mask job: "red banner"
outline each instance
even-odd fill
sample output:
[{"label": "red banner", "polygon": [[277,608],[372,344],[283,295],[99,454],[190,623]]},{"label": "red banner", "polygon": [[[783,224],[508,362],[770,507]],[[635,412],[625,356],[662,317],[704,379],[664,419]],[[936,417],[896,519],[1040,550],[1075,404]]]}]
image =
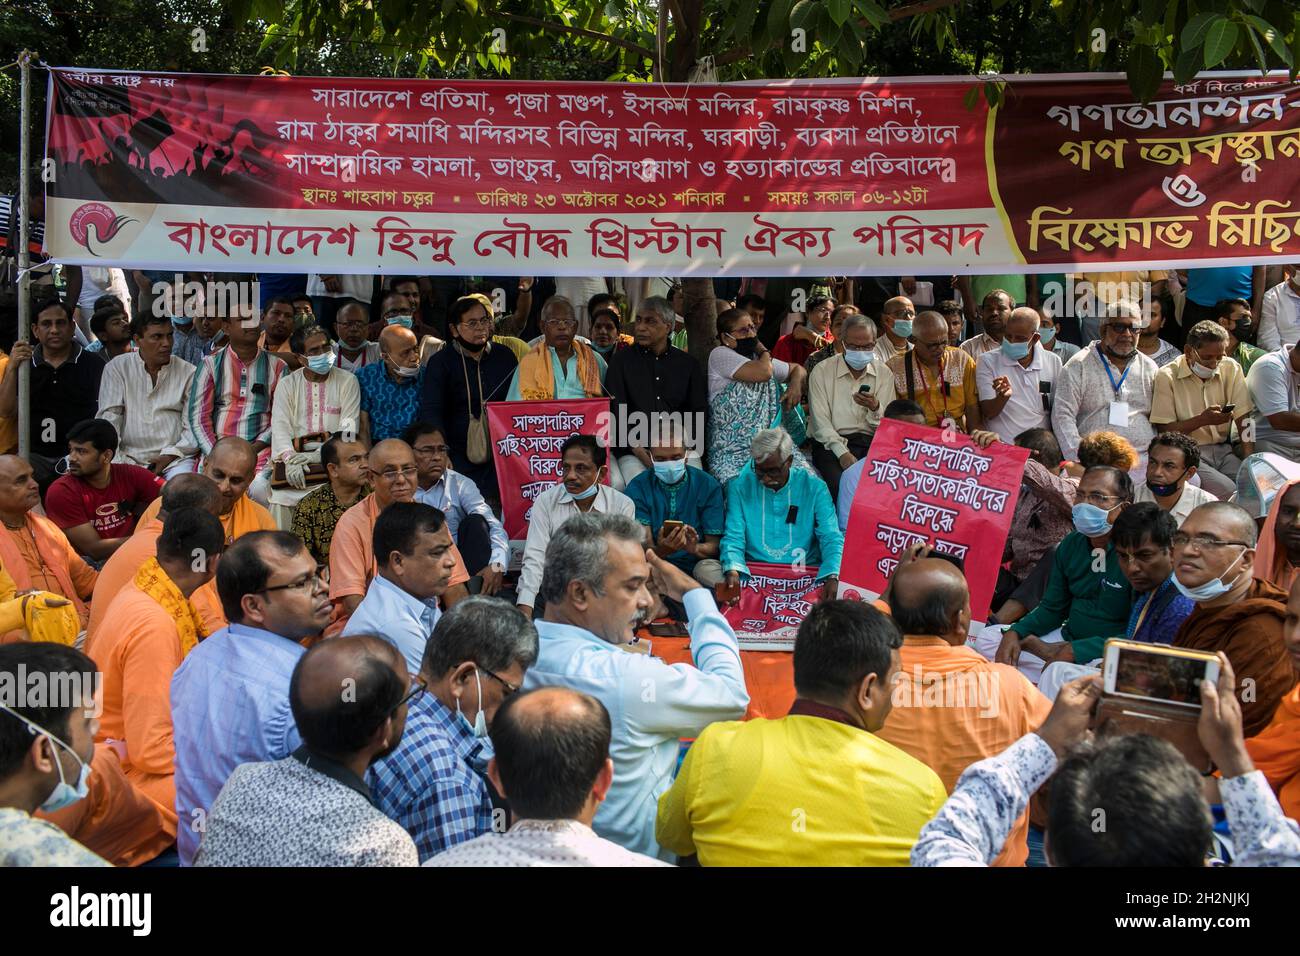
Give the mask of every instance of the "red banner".
[{"label": "red banner", "polygon": [[859,597],[849,592],[861,587],[873,600],[883,592],[901,553],[917,541],[961,559],[970,591],[972,620],[986,621],[1029,450],[996,442],[984,450],[960,433],[885,418],[874,435],[851,509],[841,570],[840,596]]},{"label": "red banner", "polygon": [[502,503],[502,521],[508,536],[513,542],[526,539],[532,504],[537,496],[560,481],[561,447],[566,439],[577,433],[603,437],[607,433],[610,408],[608,400],[582,399],[583,400],[487,402],[488,425]]},{"label": "red banner", "polygon": [[748,562],[750,577],[741,581],[741,596],[738,605],[724,609],[724,615],[736,633],[742,650],[792,650],[796,631],[813,606],[822,597],[823,587],[816,579],[819,569],[815,567]]},{"label": "red banner", "polygon": [[1300,151],[1300,87],[1282,75],[1216,74],[1179,87],[1167,81],[1149,105],[1137,104],[1119,76],[1019,76],[1008,79],[1003,106],[964,105],[975,78],[865,78],[700,85],[221,76],[56,69],[50,74],[46,251],[63,262],[220,271],[538,275],[813,275],[1036,271],[1085,266],[1291,262],[1300,250],[1293,170]]}]

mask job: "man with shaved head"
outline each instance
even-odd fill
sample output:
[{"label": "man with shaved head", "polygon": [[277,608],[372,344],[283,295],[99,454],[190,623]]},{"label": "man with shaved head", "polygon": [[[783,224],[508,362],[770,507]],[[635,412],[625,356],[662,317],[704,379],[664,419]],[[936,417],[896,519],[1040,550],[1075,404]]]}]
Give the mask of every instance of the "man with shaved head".
[{"label": "man with shaved head", "polygon": [[999,331],[999,346],[977,356],[976,379],[981,413],[987,429],[995,432],[1004,443],[1014,444],[1018,436],[1031,429],[1050,428],[1049,412],[1051,391],[1062,367],[1060,356],[1041,346],[1039,331],[1040,315],[1034,308],[1021,307],[1013,310]]},{"label": "man with shaved head", "polygon": [[379,334],[380,362],[357,370],[356,375],[361,394],[362,433],[373,443],[400,437],[414,420],[419,408],[423,370],[419,363],[419,343],[414,332],[399,325],[389,325]]},{"label": "man with shaved head", "polygon": [[[1012,666],[992,663],[966,644],[971,616],[968,585],[962,572],[949,559],[927,556],[898,566],[890,590],[890,612],[904,635],[900,653],[900,671],[893,688],[893,707],[877,735],[907,752],[934,770],[950,793],[967,766],[998,753],[1040,725],[1050,710],[1050,701]],[[993,865],[1023,866],[1027,857],[1028,814],[1020,817]]]},{"label": "man with shaved head", "polygon": [[1245,509],[1228,502],[1209,502],[1194,509],[1172,538],[1175,588],[1197,603],[1174,637],[1173,646],[1226,654],[1237,678],[1246,738],[1267,727],[1280,701],[1296,682],[1296,674],[1283,637],[1288,592],[1252,575],[1257,539],[1256,523]]},{"label": "man with shaved head", "polygon": [[[226,531],[227,542],[231,543],[243,535],[258,530],[274,530],[278,527],[267,510],[249,497],[248,491],[256,475],[256,445],[234,436],[218,440],[204,461],[201,473],[216,483],[222,500],[219,516]],[[157,514],[163,503],[160,497],[144,511],[139,521],[141,527]]]},{"label": "man with shaved head", "polygon": [[[396,501],[409,502],[414,500],[418,485],[418,472],[412,448],[400,439],[386,439],[378,442],[370,451],[368,465],[373,492],[347,510],[339,520],[331,542],[330,555],[330,598],[340,607],[341,617],[331,628],[340,630],[361,602],[377,571],[373,546],[374,526],[380,512]],[[465,583],[470,577],[454,543],[451,549],[457,564],[443,595],[444,604],[449,607],[466,595]],[[409,331],[398,327],[397,332]]]},{"label": "man with shaved head", "polygon": [[392,645],[374,636],[355,636],[322,642],[304,654],[293,671],[289,691],[290,707],[304,743],[287,758],[271,762],[243,764],[234,770],[209,812],[195,864],[201,866],[415,866],[418,859],[414,842],[404,830],[375,807],[364,778],[369,765],[397,748],[403,734],[409,700],[423,692],[422,684],[413,686],[403,657]]},{"label": "man with shaved head", "polygon": [[948,345],[948,329],[946,321],[939,312],[926,311],[919,314],[912,325],[913,348],[908,352],[894,355],[886,364],[893,374],[898,397],[917,402],[925,411],[927,424],[940,427],[950,419],[960,429],[968,433],[983,427],[978,402],[975,361],[968,353]]},{"label": "man with shaved head", "polygon": [[[35,590],[53,593],[71,601],[77,611],[80,624],[84,629],[89,617],[88,605],[98,574],[81,558],[58,526],[45,516],[32,512],[40,503],[39,488],[31,465],[17,455],[2,455],[0,461],[0,570],[7,573],[17,591]],[[16,630],[0,635],[0,644],[26,638],[26,631]]]},{"label": "man with shaved head", "polygon": [[885,332],[877,339],[876,352],[883,362],[897,355],[909,351],[912,346],[910,339],[913,333],[913,328],[916,311],[912,300],[905,296],[897,296],[885,302],[882,310],[880,326]]}]

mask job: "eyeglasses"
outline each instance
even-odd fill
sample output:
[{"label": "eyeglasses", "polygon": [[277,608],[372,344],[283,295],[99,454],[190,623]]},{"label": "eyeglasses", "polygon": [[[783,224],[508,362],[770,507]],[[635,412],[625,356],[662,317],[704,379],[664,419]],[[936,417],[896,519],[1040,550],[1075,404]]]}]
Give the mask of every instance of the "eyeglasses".
[{"label": "eyeglasses", "polygon": [[909,318],[914,318],[917,314],[914,310],[908,309],[902,310],[890,310],[884,313],[893,316],[899,316]]},{"label": "eyeglasses", "polygon": [[390,710],[389,715],[395,713],[405,705],[408,705],[417,700],[426,692],[427,688],[422,679],[417,678],[412,681],[411,690]]},{"label": "eyeglasses", "polygon": [[481,671],[500,683],[505,689],[505,696],[509,696],[519,691],[520,687],[508,681],[496,674],[480,665],[476,665]]},{"label": "eyeglasses", "polygon": [[1136,326],[1131,324],[1127,325],[1110,324],[1106,327],[1117,335],[1132,335],[1139,334],[1141,330]]},{"label": "eyeglasses", "polygon": [[439,445],[424,445],[414,447],[415,453],[430,456],[445,456],[450,450],[449,446],[444,443]]},{"label": "eyeglasses", "polygon": [[381,477],[390,482],[396,481],[399,477],[412,478],[418,474],[418,469],[414,465],[396,469],[389,469],[379,473]]},{"label": "eyeglasses", "polygon": [[573,319],[555,318],[544,320],[543,325],[556,328],[577,328],[577,322]]},{"label": "eyeglasses", "polygon": [[919,340],[915,342],[915,346],[931,349],[942,349],[948,347],[948,340],[946,335],[943,339],[932,342],[923,342]]},{"label": "eyeglasses", "polygon": [[1201,534],[1191,535],[1181,532],[1176,532],[1172,537],[1172,546],[1176,549],[1185,549],[1190,545],[1194,545],[1198,551],[1215,550],[1227,547],[1239,547],[1248,548],[1252,546],[1248,543],[1239,541],[1221,541],[1213,537]]},{"label": "eyeglasses", "polygon": [[1113,506],[1108,503],[1112,502],[1118,502],[1124,500],[1123,496],[1111,495],[1104,495],[1099,493],[1077,494],[1077,500],[1110,510]]},{"label": "eyeglasses", "polygon": [[463,320],[460,324],[461,327],[473,329],[486,329],[490,327],[492,323],[490,319],[483,318]]},{"label": "eyeglasses", "polygon": [[323,577],[327,566],[318,565],[315,570],[302,578],[286,584],[265,587],[254,593],[268,594],[275,591],[286,590],[306,590],[310,593],[318,584],[322,589],[327,586]]}]

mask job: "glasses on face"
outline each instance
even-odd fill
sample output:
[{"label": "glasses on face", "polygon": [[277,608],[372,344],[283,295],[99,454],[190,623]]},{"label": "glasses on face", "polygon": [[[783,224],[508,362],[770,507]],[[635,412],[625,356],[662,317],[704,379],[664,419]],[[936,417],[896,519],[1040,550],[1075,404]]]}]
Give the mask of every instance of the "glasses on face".
[{"label": "glasses on face", "polygon": [[409,692],[390,710],[389,715],[394,714],[404,706],[408,705],[416,701],[426,692],[427,688],[424,682],[419,678],[415,678],[412,682]]},{"label": "glasses on face", "polygon": [[450,450],[449,446],[444,443],[439,445],[423,445],[414,447],[414,451],[418,454],[430,457],[434,457],[445,456]]},{"label": "glasses on face", "polygon": [[557,329],[576,328],[577,324],[576,320],[564,318],[554,318],[546,320],[543,324],[548,327]]},{"label": "glasses on face", "polygon": [[948,344],[947,335],[942,339],[931,342],[916,341],[915,346],[937,351],[946,348]]},{"label": "glasses on face", "polygon": [[414,478],[418,473],[418,469],[414,465],[396,469],[388,469],[378,474],[388,482],[393,482],[401,478]]},{"label": "glasses on face", "polygon": [[491,320],[484,318],[477,318],[475,319],[466,319],[460,323],[461,327],[469,329],[488,329],[491,325]]},{"label": "glasses on face", "polygon": [[893,309],[884,313],[892,316],[908,318],[913,318],[916,316],[916,312],[911,309]]},{"label": "glasses on face", "polygon": [[496,674],[480,665],[475,665],[484,673],[501,684],[505,690],[504,696],[509,696],[519,691],[520,687],[508,681]]},{"label": "glasses on face", "polygon": [[265,587],[258,592],[266,594],[277,591],[301,590],[314,591],[318,584],[322,589],[327,587],[324,578],[326,567],[322,565],[318,565],[315,570],[301,578],[289,583]]},{"label": "glasses on face", "polygon": [[1113,503],[1118,502],[1123,500],[1122,496],[1112,495],[1105,495],[1093,492],[1091,493],[1079,493],[1076,500],[1109,510],[1113,507]]},{"label": "glasses on face", "polygon": [[1173,549],[1186,549],[1189,545],[1194,547],[1199,551],[1213,551],[1228,547],[1237,547],[1250,548],[1249,543],[1238,541],[1222,541],[1209,535],[1201,534],[1190,535],[1183,532],[1177,532],[1171,537]]},{"label": "glasses on face", "polygon": [[1136,325],[1130,324],[1110,324],[1106,327],[1117,336],[1126,335],[1136,335],[1140,333],[1140,329]]}]

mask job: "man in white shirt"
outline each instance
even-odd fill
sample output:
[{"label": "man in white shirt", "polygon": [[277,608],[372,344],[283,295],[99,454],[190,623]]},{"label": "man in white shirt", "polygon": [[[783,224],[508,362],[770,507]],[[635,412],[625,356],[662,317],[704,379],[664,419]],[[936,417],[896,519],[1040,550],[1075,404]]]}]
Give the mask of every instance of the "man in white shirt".
[{"label": "man in white shirt", "polygon": [[1284,280],[1264,293],[1262,303],[1256,345],[1269,351],[1275,350],[1284,344],[1296,344],[1300,337],[1300,263],[1283,265]]},{"label": "man in white shirt", "polygon": [[[709,592],[682,571],[644,548],[644,529],[630,516],[597,514],[574,517],[554,535],[547,550],[541,594],[546,603],[545,619],[536,623],[541,640],[538,660],[525,676],[524,689],[557,685],[590,694],[603,704],[613,720],[610,753],[614,765],[613,780],[604,803],[596,810],[592,825],[596,833],[630,851],[663,857],[654,835],[658,799],[669,788],[677,763],[680,738],[695,736],[713,721],[740,719],[749,703],[736,637]],[[625,647],[654,601],[648,588],[652,580],[658,593],[686,607],[693,665],[667,663]]]},{"label": "man in white shirt", "polygon": [[561,446],[561,481],[538,496],[533,502],[528,518],[529,526],[517,591],[517,603],[521,611],[531,619],[543,579],[548,546],[554,534],[574,515],[591,513],[624,515],[635,518],[635,506],[631,499],[602,482],[606,471],[607,451],[592,435],[573,435]]},{"label": "man in white shirt", "polygon": [[883,363],[900,352],[905,352],[911,348],[910,338],[916,313],[914,302],[905,296],[897,296],[886,301],[882,307],[881,324],[885,333],[878,338],[876,349],[879,358]]},{"label": "man in white shirt", "polygon": [[335,328],[338,344],[337,365],[347,372],[356,372],[359,368],[378,363],[380,359],[380,347],[378,342],[368,340],[369,321],[367,308],[356,302],[352,302],[342,306],[337,312]]},{"label": "man in white shirt", "polygon": [[1153,501],[1170,514],[1180,526],[1193,509],[1202,504],[1218,500],[1212,493],[1189,483],[1201,462],[1200,448],[1190,436],[1176,431],[1166,431],[1156,436],[1149,445],[1146,481],[1135,488],[1135,501]]},{"label": "man in white shirt", "polygon": [[1049,414],[1051,393],[1063,364],[1059,356],[1040,345],[1039,312],[1027,306],[1014,309],[1004,323],[1001,342],[996,350],[985,352],[977,357],[976,379],[981,410],[987,429],[996,432],[1002,442],[1014,445],[1017,436],[1030,429],[1051,427]]},{"label": "man in white shirt", "polygon": [[555,295],[566,299],[573,304],[575,316],[578,325],[577,334],[586,338],[590,337],[591,319],[588,304],[592,297],[601,294],[606,294],[610,291],[607,281],[602,277],[555,277]]},{"label": "man in white shirt", "polygon": [[1006,324],[1017,305],[1010,294],[1000,289],[993,289],[986,294],[981,305],[983,332],[961,343],[960,348],[978,361],[982,355],[998,350],[1004,337]]},{"label": "man in white shirt", "polygon": [[106,364],[100,381],[99,416],[113,425],[119,436],[119,447],[113,462],[140,466],[166,478],[195,469],[197,448],[185,440],[184,415],[190,383],[195,373],[194,365],[172,355],[174,333],[170,317],[143,313],[132,322],[132,330],[137,350],[117,356]]},{"label": "man in white shirt", "polygon": [[1288,344],[1254,361],[1247,376],[1247,383],[1253,408],[1255,453],[1276,453],[1289,460],[1295,460],[1300,453],[1300,349]]},{"label": "man in white shirt", "polygon": [[547,687],[507,697],[492,720],[491,735],[495,756],[488,762],[487,775],[497,792],[509,801],[515,822],[506,833],[487,833],[435,856],[423,865],[432,867],[567,866],[636,867],[670,865],[651,857],[629,851],[596,835],[591,826],[598,807],[605,801],[613,780],[613,762],[609,757],[612,729],[609,713],[600,701],[589,695],[561,687]]}]

